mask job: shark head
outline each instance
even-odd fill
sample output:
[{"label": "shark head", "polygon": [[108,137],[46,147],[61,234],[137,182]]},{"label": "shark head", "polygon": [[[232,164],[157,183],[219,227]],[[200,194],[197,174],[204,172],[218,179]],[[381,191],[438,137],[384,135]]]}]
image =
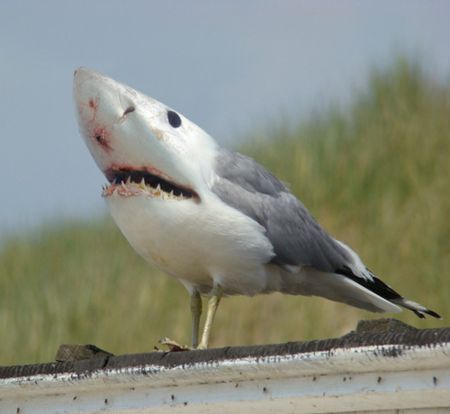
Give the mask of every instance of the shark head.
[{"label": "shark head", "polygon": [[106,197],[114,194],[127,197],[136,196],[147,196],[159,198],[190,199],[199,201],[203,192],[209,188],[213,175],[212,167],[216,146],[215,141],[199,127],[179,113],[160,102],[97,72],[84,68],[78,68],[74,74],[74,96],[76,112],[81,134],[98,166],[103,172],[109,183],[102,193]]}]

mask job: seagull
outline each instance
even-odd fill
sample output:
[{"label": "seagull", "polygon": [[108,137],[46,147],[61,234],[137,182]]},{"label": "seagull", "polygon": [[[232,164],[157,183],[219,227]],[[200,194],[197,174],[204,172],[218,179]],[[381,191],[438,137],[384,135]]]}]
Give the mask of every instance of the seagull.
[{"label": "seagull", "polygon": [[[202,129],[178,112],[158,101],[95,71],[81,67],[74,72],[74,103],[80,132],[94,160],[108,181],[102,193],[108,204],[112,217],[125,237],[138,254],[181,282],[189,292],[192,321],[192,348],[207,349],[216,311],[223,296],[264,294],[275,292],[293,295],[318,296],[374,312],[400,312],[402,308],[409,309],[422,319],[426,315],[441,318],[436,312],[405,298],[374,275],[350,247],[328,234],[316,221],[297,197],[290,192],[286,185],[253,159],[221,147]],[[201,337],[199,337],[202,296],[208,296],[207,314]]]}]

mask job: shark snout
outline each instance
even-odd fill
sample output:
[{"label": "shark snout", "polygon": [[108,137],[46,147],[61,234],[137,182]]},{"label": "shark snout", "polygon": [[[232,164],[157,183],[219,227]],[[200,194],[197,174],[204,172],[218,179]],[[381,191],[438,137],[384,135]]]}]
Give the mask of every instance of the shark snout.
[{"label": "shark snout", "polygon": [[141,109],[144,98],[131,88],[88,68],[80,67],[74,71],[73,87],[75,110],[81,134],[91,153],[101,170],[105,171],[113,165],[135,165],[139,167],[149,164],[148,159],[160,149],[154,147],[152,140],[155,135],[148,120],[153,118],[152,105],[148,106],[146,110]]},{"label": "shark snout", "polygon": [[100,115],[100,112],[108,117],[108,122],[123,122],[125,117],[136,110],[135,98],[133,95],[131,88],[127,88],[112,79],[105,76],[98,72],[82,67],[74,70],[74,97],[76,106],[80,114],[83,112],[93,119]]}]

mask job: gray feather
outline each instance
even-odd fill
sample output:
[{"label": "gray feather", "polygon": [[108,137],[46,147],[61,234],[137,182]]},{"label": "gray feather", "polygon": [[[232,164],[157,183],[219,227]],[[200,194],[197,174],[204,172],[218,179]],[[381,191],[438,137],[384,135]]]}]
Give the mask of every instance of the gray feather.
[{"label": "gray feather", "polygon": [[218,178],[211,190],[224,202],[240,211],[255,220],[266,229],[266,235],[273,245],[275,256],[272,261],[279,265],[307,265],[324,272],[333,272],[351,261],[346,251],[327,234],[314,219],[301,202],[288,190],[286,186],[267,170],[250,158],[221,148],[216,160],[216,171]]}]

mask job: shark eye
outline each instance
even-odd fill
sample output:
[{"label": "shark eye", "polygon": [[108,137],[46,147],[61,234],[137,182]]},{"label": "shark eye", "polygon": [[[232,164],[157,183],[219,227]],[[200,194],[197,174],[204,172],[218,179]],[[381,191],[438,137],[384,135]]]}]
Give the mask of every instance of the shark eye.
[{"label": "shark eye", "polygon": [[169,110],[168,110],[167,114],[168,120],[170,124],[173,128],[178,128],[180,125],[181,127],[181,122],[182,122],[180,117],[176,112]]}]

